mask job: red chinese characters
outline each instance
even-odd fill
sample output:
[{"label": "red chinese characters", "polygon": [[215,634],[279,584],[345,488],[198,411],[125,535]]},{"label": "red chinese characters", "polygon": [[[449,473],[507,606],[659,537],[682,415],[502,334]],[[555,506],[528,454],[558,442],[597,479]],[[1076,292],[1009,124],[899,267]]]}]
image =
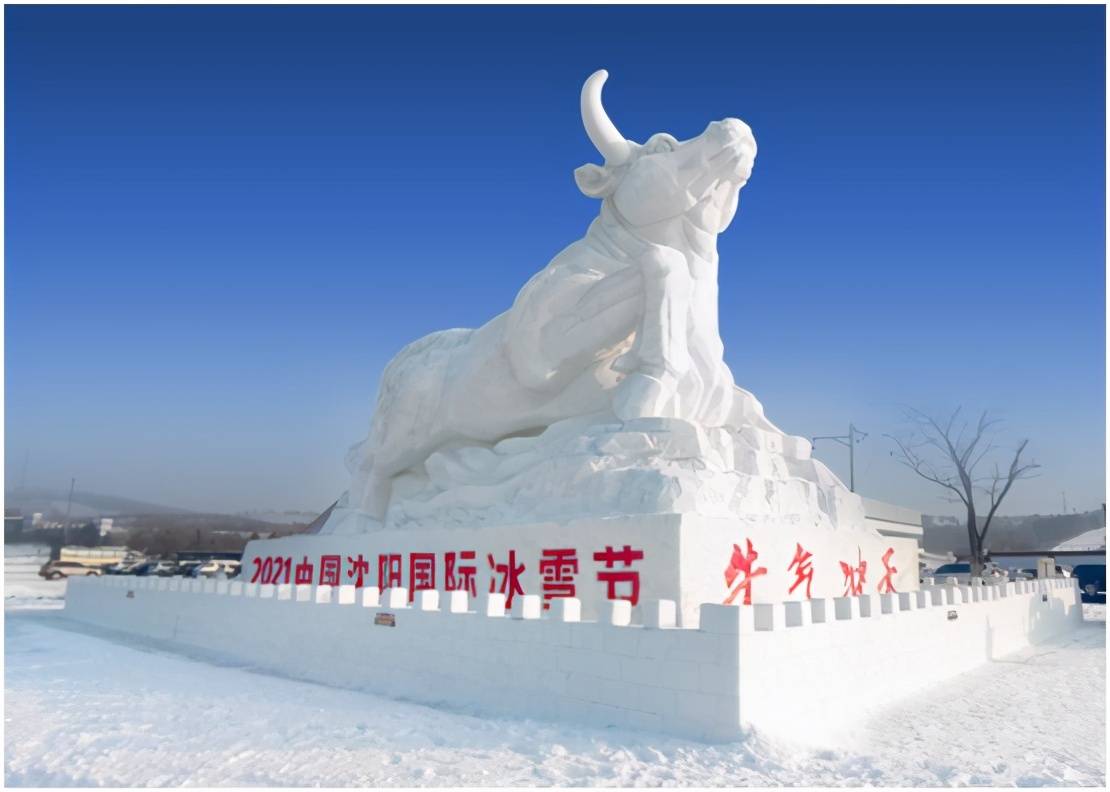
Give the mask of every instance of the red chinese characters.
[{"label": "red chinese characters", "polygon": [[308,561],[307,556],[304,556],[301,562],[296,565],[294,576],[294,583],[297,585],[310,585],[313,579],[314,565]]},{"label": "red chinese characters", "polygon": [[426,590],[434,590],[436,586],[435,565],[435,553],[411,553],[409,557],[409,580],[410,584],[409,601],[413,600],[417,591]]},{"label": "red chinese characters", "polygon": [[896,591],[892,581],[892,576],[899,570],[889,563],[894,553],[894,548],[891,547],[886,550],[881,559],[884,569],[884,575],[880,580],[877,588],[880,593],[893,593]]},{"label": "red chinese characters", "polygon": [[364,578],[369,572],[369,563],[362,554],[358,554],[357,559],[348,556],[347,560],[349,567],[347,574],[348,579],[354,580],[354,585],[358,588],[364,587]]},{"label": "red chinese characters", "polygon": [[789,589],[787,594],[792,594],[804,581],[806,585],[805,594],[807,599],[811,598],[811,586],[813,577],[812,553],[804,550],[800,543],[796,543],[796,549],[794,557],[787,569],[794,570],[795,580]]},{"label": "red chinese characters", "polygon": [[[506,606],[511,607],[513,599],[516,594],[524,594],[519,578],[526,568],[524,564],[516,565],[516,550],[508,550],[508,560],[506,564],[496,563],[492,553],[488,554],[488,562],[493,574],[490,579],[490,593],[499,592],[506,595]],[[497,583],[497,576],[500,576],[500,584]]]},{"label": "red chinese characters", "polygon": [[319,585],[337,586],[340,585],[341,559],[340,555],[325,555],[320,557],[320,566]]},{"label": "red chinese characters", "polygon": [[722,604],[728,605],[732,604],[739,594],[743,591],[743,605],[751,605],[751,587],[754,579],[767,573],[767,567],[752,567],[758,556],[758,552],[754,550],[751,540],[746,539],[746,553],[742,551],[738,545],[733,544],[733,550],[729,565],[724,572],[726,586],[731,587],[731,591]]},{"label": "red chinese characters", "polygon": [[565,548],[561,549],[544,549],[539,563],[539,572],[541,576],[543,589],[543,609],[550,609],[550,600],[555,598],[568,597],[576,597],[575,577],[579,570],[578,561],[575,548]]},{"label": "red chinese characters", "polygon": [[861,552],[858,551],[858,563],[854,567],[847,562],[841,561],[840,566],[844,575],[844,583],[846,587],[842,596],[858,595],[862,594],[863,587],[866,577],[867,562],[862,559]]},{"label": "red chinese characters", "polygon": [[378,554],[378,588],[383,591],[389,588],[397,588],[402,586],[402,556],[398,554]]},{"label": "red chinese characters", "polygon": [[[625,599],[635,606],[638,602],[640,586],[639,572],[631,569],[633,562],[644,558],[644,551],[632,549],[630,545],[624,545],[623,549],[618,551],[611,546],[606,546],[605,550],[593,553],[594,560],[604,563],[605,569],[597,573],[597,580],[607,583],[607,598],[611,600],[618,599]],[[617,589],[619,583],[627,586],[626,594],[619,594]]]},{"label": "red chinese characters", "polygon": [[458,553],[450,552],[444,553],[444,586],[446,591],[464,590],[473,598],[477,598],[476,581],[475,577],[477,569],[474,563],[466,564],[461,562],[469,561],[474,562],[476,555],[475,551],[462,551]]}]

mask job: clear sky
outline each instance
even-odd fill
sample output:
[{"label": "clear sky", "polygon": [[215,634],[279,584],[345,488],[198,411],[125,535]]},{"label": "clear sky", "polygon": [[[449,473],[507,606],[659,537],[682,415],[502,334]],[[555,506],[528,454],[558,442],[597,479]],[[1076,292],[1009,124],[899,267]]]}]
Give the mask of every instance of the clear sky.
[{"label": "clear sky", "polygon": [[[1013,439],[1027,435],[1044,475],[1015,489],[1008,513],[1048,512],[1099,507],[1105,495],[1104,12],[1103,7],[723,7],[698,8],[8,7],[6,18],[6,484],[43,486],[80,488],[207,510],[323,508],[346,487],[343,453],[366,434],[380,370],[401,345],[438,328],[478,325],[507,307],[526,279],[583,232],[599,207],[573,185],[573,168],[598,158],[581,128],[577,97],[586,75],[607,68],[606,107],[626,137],[642,141],[659,130],[690,138],[712,120],[734,115],[750,123],[760,144],[758,160],[735,223],[720,240],[721,332],[736,381],[762,399],[769,416],[787,431],[807,436],[842,432],[851,420],[869,433],[856,460],[860,492],[933,512],[950,510],[931,489],[894,464],[884,432],[897,432],[899,407],[997,409]],[[846,450],[827,443],[817,453],[846,479]]]}]

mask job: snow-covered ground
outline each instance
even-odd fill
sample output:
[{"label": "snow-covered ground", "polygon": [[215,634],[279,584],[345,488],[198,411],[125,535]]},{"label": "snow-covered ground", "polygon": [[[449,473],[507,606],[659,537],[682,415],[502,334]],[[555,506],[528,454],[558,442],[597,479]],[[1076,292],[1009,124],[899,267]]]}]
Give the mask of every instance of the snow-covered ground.
[{"label": "snow-covered ground", "polygon": [[5,599],[5,780],[8,785],[279,785],[283,786],[570,785],[867,785],[890,786],[973,785],[1105,785],[1105,606],[1088,606],[1090,621],[1073,635],[991,664],[916,699],[900,702],[828,751],[805,749],[753,735],[741,744],[709,745],[646,733],[592,729],[522,720],[480,718],[256,673],[244,668],[215,665],[112,641],[64,622],[63,614],[40,607],[59,595],[58,586],[9,574],[4,585],[22,587],[18,596]]}]

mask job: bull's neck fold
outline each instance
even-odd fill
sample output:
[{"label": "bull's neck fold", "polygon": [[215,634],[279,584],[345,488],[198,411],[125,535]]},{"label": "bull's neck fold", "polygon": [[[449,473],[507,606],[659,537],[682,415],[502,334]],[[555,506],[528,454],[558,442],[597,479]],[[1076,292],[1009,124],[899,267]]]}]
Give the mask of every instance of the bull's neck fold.
[{"label": "bull's neck fold", "polygon": [[639,228],[633,226],[623,217],[610,199],[602,201],[599,215],[590,226],[587,237],[603,250],[622,258],[637,259],[644,255],[649,248],[662,245],[679,251],[686,257],[692,276],[699,281],[708,275],[715,279],[718,259],[717,250],[717,234],[700,229],[684,214],[650,226]]}]

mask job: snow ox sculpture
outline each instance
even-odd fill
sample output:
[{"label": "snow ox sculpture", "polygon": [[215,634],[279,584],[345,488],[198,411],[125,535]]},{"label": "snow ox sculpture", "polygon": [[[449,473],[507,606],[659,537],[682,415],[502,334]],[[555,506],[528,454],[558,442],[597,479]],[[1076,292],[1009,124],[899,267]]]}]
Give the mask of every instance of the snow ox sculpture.
[{"label": "snow ox sculpture", "polygon": [[[765,578],[744,590],[744,600],[858,593],[871,563],[872,578],[893,586],[896,558],[907,585],[916,584],[916,552],[907,546],[899,557],[865,522],[861,500],[810,454],[809,442],[785,434],[767,420],[757,399],[734,384],[718,331],[717,239],[737,213],[739,194],[750,178],[758,149],[750,127],[734,118],[711,122],[702,134],[685,142],[660,132],[641,144],[626,140],[606,114],[601,98],[606,71],[588,77],[581,94],[581,121],[605,163],[583,165],[574,172],[579,189],[602,204],[584,237],[572,243],[524,285],[510,309],[479,328],[439,331],[407,345],[384,371],[368,437],[349,452],[350,487],[309,537],[251,544],[244,561],[256,564],[256,582],[280,582],[299,559],[308,579],[325,558],[367,559],[357,578],[382,587],[458,587],[458,569],[468,570],[463,585],[471,592],[533,593],[580,597],[586,614],[615,595],[638,603],[641,590],[693,604],[736,598],[740,568]],[[640,567],[617,588],[599,572],[588,594],[580,584],[585,558],[594,553],[606,564]],[[804,546],[811,585],[787,591],[792,559]],[[549,553],[562,553],[567,580],[552,572]]]},{"label": "snow ox sculpture", "polygon": [[369,437],[357,450],[350,502],[376,519],[385,520],[394,476],[422,463],[435,451],[452,443],[492,443],[519,434],[538,434],[556,421],[586,415],[625,421],[637,418],[679,418],[706,426],[741,425],[731,414],[734,386],[718,332],[716,236],[730,225],[756,157],[756,142],[748,126],[735,118],[711,123],[701,136],[682,143],[662,132],[641,145],[625,140],[605,113],[600,94],[608,73],[599,70],[588,79],[582,91],[581,110],[586,132],[605,160],[604,166],[584,165],[574,173],[579,187],[587,196],[603,199],[601,214],[584,237],[561,252],[523,287],[510,310],[476,330],[449,330],[431,334],[404,348],[386,368]]}]

